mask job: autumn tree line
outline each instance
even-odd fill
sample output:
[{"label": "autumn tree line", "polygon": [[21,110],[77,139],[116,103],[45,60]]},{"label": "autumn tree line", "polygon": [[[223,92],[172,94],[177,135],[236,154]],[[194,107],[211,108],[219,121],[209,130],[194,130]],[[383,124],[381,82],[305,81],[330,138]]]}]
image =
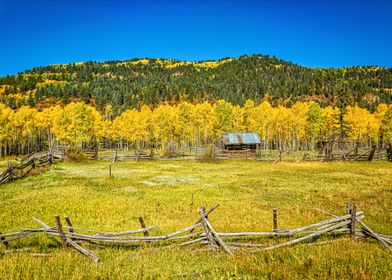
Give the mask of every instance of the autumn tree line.
[{"label": "autumn tree line", "polygon": [[57,145],[64,145],[72,147],[97,147],[130,149],[157,148],[165,149],[169,144],[179,148],[194,146],[201,147],[218,141],[224,132],[258,132],[262,141],[261,149],[283,149],[298,150],[317,149],[324,141],[339,140],[355,140],[366,146],[376,145],[381,147],[392,143],[392,105],[379,104],[374,113],[357,106],[348,106],[342,109],[329,106],[323,108],[316,102],[297,102],[291,107],[280,106],[274,107],[267,101],[257,104],[250,100],[246,101],[244,106],[235,105],[223,100],[219,100],[213,104],[206,102],[195,104],[183,102],[174,105],[162,104],[152,108],[144,104],[138,109],[129,109],[114,118],[112,105],[107,105],[101,114],[96,108],[81,102],[69,104],[65,106],[54,106],[40,110],[25,105],[15,110],[0,102],[0,155],[20,155],[44,150]]}]

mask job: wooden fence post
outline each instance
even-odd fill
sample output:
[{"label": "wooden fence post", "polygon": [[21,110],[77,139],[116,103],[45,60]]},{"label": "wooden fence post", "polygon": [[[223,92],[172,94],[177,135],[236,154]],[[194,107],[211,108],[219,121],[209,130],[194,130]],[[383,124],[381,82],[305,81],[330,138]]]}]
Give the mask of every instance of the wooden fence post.
[{"label": "wooden fence post", "polygon": [[277,214],[277,210],[275,207],[273,210],[273,232],[277,233],[278,231],[278,221]]},{"label": "wooden fence post", "polygon": [[[350,214],[351,216],[352,212],[352,204],[350,203],[346,203],[346,214]],[[351,223],[347,225],[347,226],[349,230],[351,235],[352,230],[351,227],[352,225]]]},{"label": "wooden fence post", "polygon": [[118,156],[118,152],[119,151],[115,150],[115,155],[112,162],[114,163],[117,162]]},{"label": "wooden fence post", "polygon": [[[69,217],[67,216],[65,216],[64,219],[66,220],[67,224],[69,227],[69,232],[71,233],[71,237],[74,232],[73,226],[71,221]],[[72,236],[71,239],[72,240],[73,240]]]},{"label": "wooden fence post", "polygon": [[112,167],[113,166],[109,165],[109,177],[111,180],[112,176]]},{"label": "wooden fence post", "polygon": [[368,159],[368,161],[372,161],[374,157],[377,147],[378,146],[374,145],[373,146],[370,152]]},{"label": "wooden fence post", "polygon": [[[142,216],[139,216],[138,219],[140,224],[143,229],[147,228],[146,227],[144,220],[143,220]],[[148,231],[144,231],[146,232],[143,232],[144,236],[149,236],[149,235]]]},{"label": "wooden fence post", "polygon": [[354,203],[354,205],[352,205],[351,212],[351,217],[350,232],[351,238],[354,239],[356,234],[356,217],[357,207]]},{"label": "wooden fence post", "polygon": [[55,216],[56,223],[57,225],[57,229],[59,233],[61,242],[64,250],[65,249],[67,248],[67,242],[66,237],[63,231],[61,222],[60,217],[57,213]]}]

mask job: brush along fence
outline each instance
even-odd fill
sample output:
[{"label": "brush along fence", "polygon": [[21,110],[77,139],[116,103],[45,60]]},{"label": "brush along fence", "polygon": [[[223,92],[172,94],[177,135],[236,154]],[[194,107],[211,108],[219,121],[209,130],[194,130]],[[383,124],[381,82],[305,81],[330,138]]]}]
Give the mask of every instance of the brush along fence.
[{"label": "brush along fence", "polygon": [[45,166],[49,166],[56,162],[54,160],[61,159],[56,156],[47,153],[44,155],[35,155],[27,159],[26,162],[21,161],[19,166],[12,166],[8,161],[8,166],[6,170],[0,174],[0,185],[26,176],[35,168]]},{"label": "brush along fence", "polygon": [[[65,217],[66,226],[62,224],[59,215],[55,215],[54,219],[55,225],[51,226],[39,219],[32,218],[41,228],[20,228],[20,231],[6,234],[0,234],[0,240],[5,246],[8,252],[12,252],[8,242],[42,233],[55,237],[58,243],[65,249],[72,247],[81,253],[91,258],[96,263],[100,259],[91,251],[82,246],[83,242],[102,248],[110,244],[139,244],[144,243],[166,245],[175,244],[182,247],[194,245],[207,246],[209,250],[222,250],[231,256],[235,250],[244,249],[255,251],[271,250],[302,243],[309,245],[318,245],[327,243],[334,240],[312,243],[304,243],[325,235],[331,238],[350,236],[354,239],[361,238],[372,238],[378,241],[386,248],[392,252],[392,236],[385,235],[376,233],[362,221],[365,213],[357,211],[355,204],[347,204],[346,215],[339,216],[323,211],[322,212],[334,217],[327,220],[297,228],[289,229],[278,229],[278,220],[277,211],[273,209],[273,231],[269,232],[217,232],[210,221],[209,216],[219,205],[219,203],[207,211],[204,207],[198,209],[200,217],[193,225],[165,235],[150,235],[151,231],[158,229],[157,226],[146,227],[142,217],[138,217],[142,228],[117,232],[105,232],[74,227],[69,217]],[[277,241],[279,237],[284,238],[283,242],[271,246],[263,243],[253,243],[263,238],[273,238]],[[136,236],[136,234],[143,234],[143,236]],[[14,250],[19,252],[21,249]]]}]

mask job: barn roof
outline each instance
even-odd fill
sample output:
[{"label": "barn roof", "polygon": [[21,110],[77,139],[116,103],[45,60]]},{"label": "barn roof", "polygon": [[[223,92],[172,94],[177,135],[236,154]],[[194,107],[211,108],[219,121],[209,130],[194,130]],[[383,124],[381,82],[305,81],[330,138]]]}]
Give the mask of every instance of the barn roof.
[{"label": "barn roof", "polygon": [[258,134],[259,133],[254,132],[250,133],[252,132],[241,133],[237,132],[239,133],[225,133],[223,136],[223,143],[226,145],[239,145],[243,144],[248,145],[257,144],[261,144],[260,138]]}]

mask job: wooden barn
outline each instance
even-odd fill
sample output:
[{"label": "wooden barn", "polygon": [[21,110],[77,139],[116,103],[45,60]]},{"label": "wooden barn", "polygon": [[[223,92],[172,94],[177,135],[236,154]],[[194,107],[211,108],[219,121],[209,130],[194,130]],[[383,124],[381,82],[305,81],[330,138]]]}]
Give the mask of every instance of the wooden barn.
[{"label": "wooden barn", "polygon": [[257,148],[261,143],[258,133],[254,132],[249,132],[243,133],[237,132],[234,132],[230,133],[225,133],[222,138],[221,142],[224,149],[229,150],[242,150],[247,149],[256,150]]}]

